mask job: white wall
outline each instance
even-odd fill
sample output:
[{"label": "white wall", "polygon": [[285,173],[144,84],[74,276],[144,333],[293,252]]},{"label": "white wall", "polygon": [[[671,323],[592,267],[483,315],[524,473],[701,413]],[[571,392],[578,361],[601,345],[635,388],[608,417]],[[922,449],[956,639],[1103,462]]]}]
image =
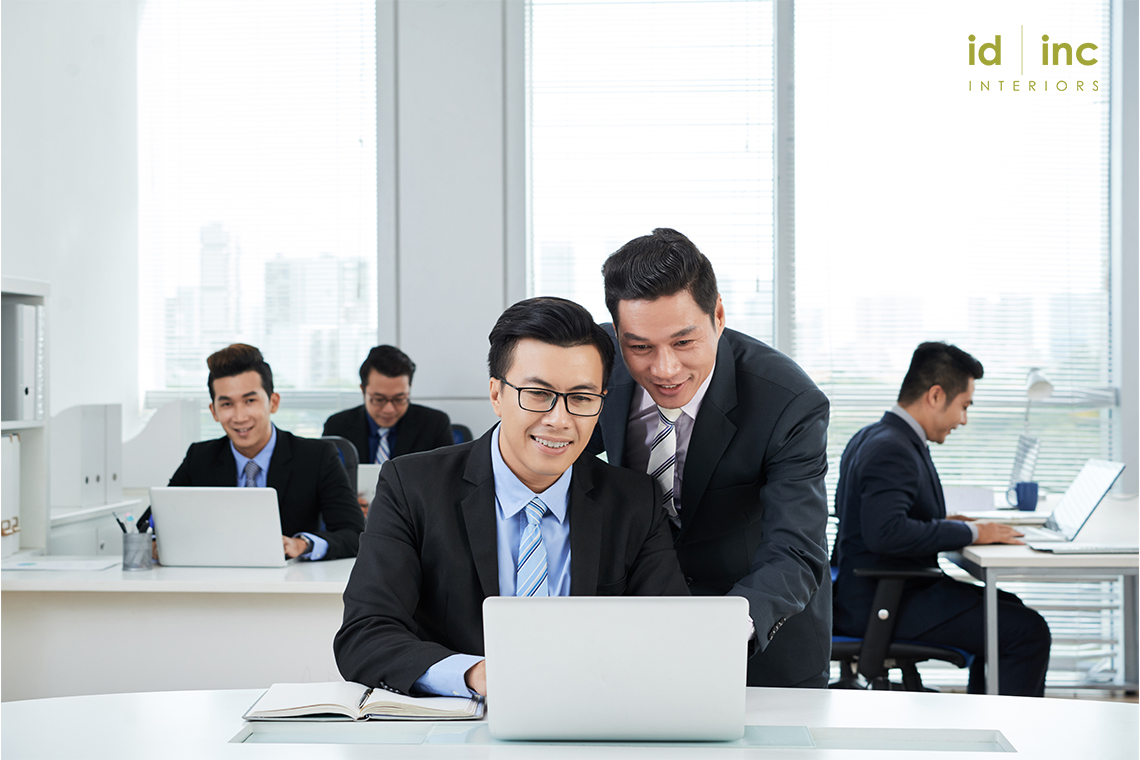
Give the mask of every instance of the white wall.
[{"label": "white wall", "polygon": [[503,309],[525,296],[522,110],[522,65],[507,66],[507,49],[521,56],[522,17],[520,0],[426,0],[377,3],[380,263],[379,269],[380,341],[396,343],[418,363],[414,391],[417,401],[441,408],[479,434],[496,420],[488,401],[487,336]]},{"label": "white wall", "polygon": [[52,289],[49,304],[51,386],[49,414],[83,403],[122,403],[125,435],[138,430],[137,239],[136,40],[140,6],[133,0],[74,1],[4,0],[0,30],[3,171],[0,180],[0,264],[5,275],[49,281]]}]

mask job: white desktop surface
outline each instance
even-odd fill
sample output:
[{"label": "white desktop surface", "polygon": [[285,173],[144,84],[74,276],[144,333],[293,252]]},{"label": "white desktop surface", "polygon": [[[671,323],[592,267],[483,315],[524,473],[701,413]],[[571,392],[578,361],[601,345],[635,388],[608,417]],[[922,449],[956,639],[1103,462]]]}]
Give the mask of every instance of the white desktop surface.
[{"label": "white desktop surface", "polygon": [[282,568],[157,568],[141,572],[125,572],[117,567],[101,571],[3,571],[0,575],[3,665],[0,671],[0,696],[4,701],[49,697],[181,689],[248,688],[272,682],[339,680],[331,645],[343,617],[342,595],[354,562],[353,558],[326,562],[301,562]]},{"label": "white desktop surface", "polygon": [[[766,760],[816,760],[820,758],[928,758],[942,760],[1006,756],[993,753],[946,751],[885,751],[880,750],[695,747],[498,743],[480,745],[462,744],[239,744],[229,742],[244,729],[241,716],[263,691],[259,689],[102,695],[5,703],[2,712],[1,750],[5,760],[21,758],[107,758],[113,760],[168,758],[255,758],[290,759],[406,757],[458,760],[469,758],[614,758],[621,759],[762,757]],[[1136,704],[976,695],[748,688],[747,724],[814,728],[964,728],[1000,730],[1016,751],[1012,758],[1137,758],[1140,709]],[[391,727],[368,723],[338,723],[331,739],[358,740]],[[331,724],[308,724],[327,732]],[[305,724],[294,724],[303,734]]]}]

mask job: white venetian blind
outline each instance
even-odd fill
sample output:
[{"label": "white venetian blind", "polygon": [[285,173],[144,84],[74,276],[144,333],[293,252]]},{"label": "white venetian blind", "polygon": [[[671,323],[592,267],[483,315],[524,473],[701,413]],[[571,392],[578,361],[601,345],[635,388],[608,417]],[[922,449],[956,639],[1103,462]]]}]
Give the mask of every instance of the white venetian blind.
[{"label": "white venetian blind", "polygon": [[[1055,398],[1032,411],[1029,431],[1043,440],[1035,476],[1046,488],[1063,491],[1088,457],[1112,457],[1110,370],[1109,140],[1110,3],[1106,0],[1075,3],[1034,1],[1030,3],[796,2],[796,205],[795,357],[832,399],[829,454],[832,493],[843,448],[855,430],[877,419],[893,402],[915,346],[923,340],[947,340],[976,356],[985,367],[968,425],[931,450],[944,484],[1004,485],[1010,476],[1017,437],[1024,429],[1026,372],[1041,367],[1056,387]],[[1041,66],[1041,34],[1054,42],[1095,43],[1097,66]],[[968,65],[968,37],[973,33],[979,46],[1002,34],[1001,66]]]},{"label": "white venetian blind", "polygon": [[662,2],[578,2],[531,0],[527,5],[527,67],[531,294],[564,296],[584,304],[599,321],[607,321],[600,270],[604,258],[625,242],[659,227],[672,227],[689,236],[714,263],[731,326],[770,341],[772,333],[773,275],[773,5],[771,1],[677,0]]},{"label": "white venetian blind", "polygon": [[[358,366],[376,339],[376,190],[375,3],[371,0],[149,0],[143,7],[139,36],[140,369],[144,391],[164,399],[177,389],[204,395],[207,355],[237,340],[259,346],[273,369],[277,388],[306,391],[355,387]],[[287,395],[278,424],[311,434],[330,409],[312,411],[313,420],[299,418]]]}]

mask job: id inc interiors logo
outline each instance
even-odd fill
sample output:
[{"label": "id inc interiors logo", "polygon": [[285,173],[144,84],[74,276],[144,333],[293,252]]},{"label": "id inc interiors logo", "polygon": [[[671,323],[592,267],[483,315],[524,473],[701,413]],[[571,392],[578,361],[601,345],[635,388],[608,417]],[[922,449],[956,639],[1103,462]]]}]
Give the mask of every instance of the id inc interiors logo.
[{"label": "id inc interiors logo", "polygon": [[[1098,67],[1097,44],[1090,42],[1071,42],[1052,39],[1048,33],[1040,35],[1040,55],[1025,43],[1025,30],[1023,25],[1019,37],[1011,46],[1014,57],[1007,58],[1003,65],[1003,40],[1000,34],[993,35],[992,41],[979,41],[973,33],[968,36],[968,66],[993,68],[971,70],[971,78],[968,82],[968,91],[981,93],[990,92],[1057,92],[1099,92]],[[1026,77],[1027,62],[1030,73]]]}]

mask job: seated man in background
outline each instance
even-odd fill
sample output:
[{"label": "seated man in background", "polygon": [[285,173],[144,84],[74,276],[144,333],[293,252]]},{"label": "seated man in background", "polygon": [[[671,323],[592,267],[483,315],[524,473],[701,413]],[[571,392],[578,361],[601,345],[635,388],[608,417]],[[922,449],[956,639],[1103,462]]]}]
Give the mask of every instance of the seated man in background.
[{"label": "seated man in background", "polygon": [[[269,418],[278,408],[280,398],[273,390],[272,371],[257,348],[243,344],[234,344],[209,356],[210,412],[226,433],[224,438],[192,444],[184,460],[169,482],[169,486],[210,486],[271,487],[277,491],[285,555],[309,560],[332,559],[355,556],[364,521],[333,443],[303,438],[276,428]],[[319,530],[322,518],[326,529]]]},{"label": "seated man in background", "polygon": [[486,693],[482,604],[487,596],[642,595],[689,595],[677,561],[657,485],[647,474],[612,467],[583,452],[600,414],[614,353],[612,341],[582,306],[560,298],[534,298],[515,304],[503,313],[489,336],[490,401],[502,423],[473,442],[392,460],[384,465],[361,544],[361,550],[344,595],[344,622],[334,641],[334,655],[345,679],[415,694],[469,695]]},{"label": "seated man in background", "polygon": [[[839,525],[834,558],[840,569],[834,590],[835,632],[856,637],[864,634],[875,591],[876,579],[855,576],[855,568],[937,568],[938,553],[972,544],[1017,543],[1020,533],[1005,524],[972,522],[960,516],[947,517],[942,487],[926,441],[942,444],[955,427],[966,424],[976,380],[983,377],[983,367],[975,358],[951,344],[928,342],[917,347],[895,405],[880,421],[862,429],[850,441],[842,456],[835,502]],[[904,591],[894,638],[954,646],[975,655],[968,684],[969,693],[984,693],[984,656],[983,589],[945,576],[932,581],[910,581]],[[1051,639],[1047,624],[1037,612],[1024,606],[1017,597],[999,590],[999,688],[1002,695],[1043,696]]]},{"label": "seated man in background", "polygon": [[323,435],[344,437],[355,445],[361,463],[382,464],[389,459],[409,453],[425,451],[453,444],[449,418],[445,412],[409,402],[411,385],[416,366],[404,352],[394,346],[382,345],[373,348],[360,368],[360,387],[364,396],[364,404],[332,415],[325,422]]}]

